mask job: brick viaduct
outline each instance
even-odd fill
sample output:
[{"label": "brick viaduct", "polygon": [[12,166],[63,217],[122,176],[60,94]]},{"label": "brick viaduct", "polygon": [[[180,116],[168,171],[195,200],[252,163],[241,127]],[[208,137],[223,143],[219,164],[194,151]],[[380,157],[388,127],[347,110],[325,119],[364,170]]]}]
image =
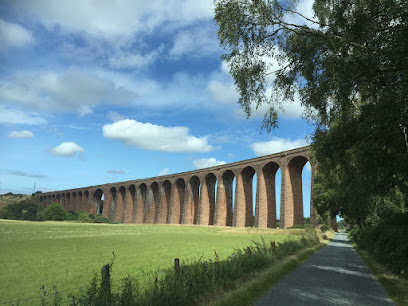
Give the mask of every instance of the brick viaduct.
[{"label": "brick viaduct", "polygon": [[[44,193],[39,198],[45,207],[53,203],[61,203],[65,208],[76,212],[83,210],[93,214],[101,213],[112,221],[122,223],[194,224],[223,226],[272,228],[276,227],[275,175],[277,170],[281,168],[281,183],[280,228],[285,228],[295,225],[302,225],[304,221],[303,208],[302,181],[302,170],[304,166],[310,159],[309,146],[296,149],[233,163],[187,172],[144,179]],[[253,177],[256,172],[257,179],[256,188],[255,211],[253,211]],[[315,225],[316,212],[311,202],[310,217],[311,225]],[[233,204],[233,184],[235,180],[235,199]],[[104,196],[104,206],[100,206],[102,195]],[[313,176],[314,167],[311,163]]]}]

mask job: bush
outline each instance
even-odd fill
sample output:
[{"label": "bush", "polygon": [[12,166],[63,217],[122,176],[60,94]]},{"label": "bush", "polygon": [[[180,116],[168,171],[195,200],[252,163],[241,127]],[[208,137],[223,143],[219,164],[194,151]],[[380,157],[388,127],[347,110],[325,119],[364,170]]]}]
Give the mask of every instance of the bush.
[{"label": "bush", "polygon": [[67,213],[61,204],[55,203],[56,204],[52,204],[46,208],[41,212],[41,219],[45,221],[47,220],[54,221],[60,221],[67,220],[67,217],[69,217]]},{"label": "bush", "polygon": [[109,219],[108,219],[102,215],[98,215],[91,221],[94,223],[110,223]]},{"label": "bush", "polygon": [[357,244],[360,248],[368,250],[375,257],[389,268],[393,272],[401,275],[407,278],[408,276],[408,213],[401,213],[385,220],[376,226],[374,226],[364,229],[356,227],[350,230],[350,236]]},{"label": "bush", "polygon": [[6,207],[0,210],[0,218],[2,219],[19,220],[36,221],[40,220],[40,212],[44,209],[37,201],[33,200],[26,200],[24,201],[10,204]]},{"label": "bush", "polygon": [[77,220],[80,222],[85,223],[91,223],[93,221],[88,213],[84,211],[80,211],[78,214]]}]

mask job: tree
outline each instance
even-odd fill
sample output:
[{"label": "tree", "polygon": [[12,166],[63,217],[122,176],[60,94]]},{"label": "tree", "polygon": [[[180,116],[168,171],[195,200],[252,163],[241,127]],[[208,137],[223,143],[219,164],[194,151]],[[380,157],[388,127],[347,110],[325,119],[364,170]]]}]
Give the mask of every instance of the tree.
[{"label": "tree", "polygon": [[57,221],[63,221],[67,219],[67,213],[62,205],[58,203],[53,203],[55,204],[52,204],[46,208],[41,212],[41,216],[44,221],[46,220]]},{"label": "tree", "polygon": [[[298,96],[306,111],[305,116],[316,125],[312,138],[312,150],[319,167],[319,173],[316,177],[315,202],[321,212],[329,210],[334,214],[339,212],[349,218],[352,223],[362,225],[380,197],[385,197],[395,188],[404,194],[408,195],[408,138],[408,5],[407,1],[383,0],[315,0],[313,7],[315,17],[311,19],[296,11],[296,0],[217,0],[215,4],[215,19],[219,27],[218,35],[221,45],[228,51],[222,57],[228,64],[237,89],[240,94],[239,103],[249,117],[254,108],[266,103],[270,106],[261,126],[268,131],[278,126],[277,111],[284,101],[292,101]],[[273,69],[276,62],[280,63],[280,69]],[[271,87],[272,93],[269,97],[267,93]]]}]

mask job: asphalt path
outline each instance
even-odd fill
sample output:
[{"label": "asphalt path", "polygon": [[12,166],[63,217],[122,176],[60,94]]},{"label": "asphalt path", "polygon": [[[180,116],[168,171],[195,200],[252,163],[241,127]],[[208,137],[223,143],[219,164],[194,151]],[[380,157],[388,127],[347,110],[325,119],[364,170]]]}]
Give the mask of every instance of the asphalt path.
[{"label": "asphalt path", "polygon": [[345,233],[337,233],[332,241],[310,257],[301,265],[289,274],[260,299],[254,305],[372,305],[395,305],[383,288],[351,245]]}]

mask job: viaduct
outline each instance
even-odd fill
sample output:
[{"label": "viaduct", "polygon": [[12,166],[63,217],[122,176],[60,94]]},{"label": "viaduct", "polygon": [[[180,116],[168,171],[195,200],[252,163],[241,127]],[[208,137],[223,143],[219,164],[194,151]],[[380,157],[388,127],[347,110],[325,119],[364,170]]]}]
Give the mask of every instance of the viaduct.
[{"label": "viaduct", "polygon": [[[68,210],[77,211],[84,210],[92,214],[102,214],[113,222],[126,223],[190,224],[223,226],[273,228],[277,228],[275,189],[275,178],[277,170],[281,168],[280,229],[304,224],[302,185],[302,170],[304,166],[310,159],[310,151],[308,146],[297,149],[223,165],[198,170],[175,174],[143,179],[44,193],[39,197],[44,207],[54,203],[60,203]],[[315,226],[316,213],[313,203],[310,203],[310,225]],[[253,178],[255,173],[257,178],[256,187],[255,212],[253,208]],[[312,176],[315,171],[315,166],[311,162]],[[311,199],[313,191],[313,182],[311,188]],[[100,204],[104,197],[104,206]],[[233,195],[235,181],[235,198]]]}]

